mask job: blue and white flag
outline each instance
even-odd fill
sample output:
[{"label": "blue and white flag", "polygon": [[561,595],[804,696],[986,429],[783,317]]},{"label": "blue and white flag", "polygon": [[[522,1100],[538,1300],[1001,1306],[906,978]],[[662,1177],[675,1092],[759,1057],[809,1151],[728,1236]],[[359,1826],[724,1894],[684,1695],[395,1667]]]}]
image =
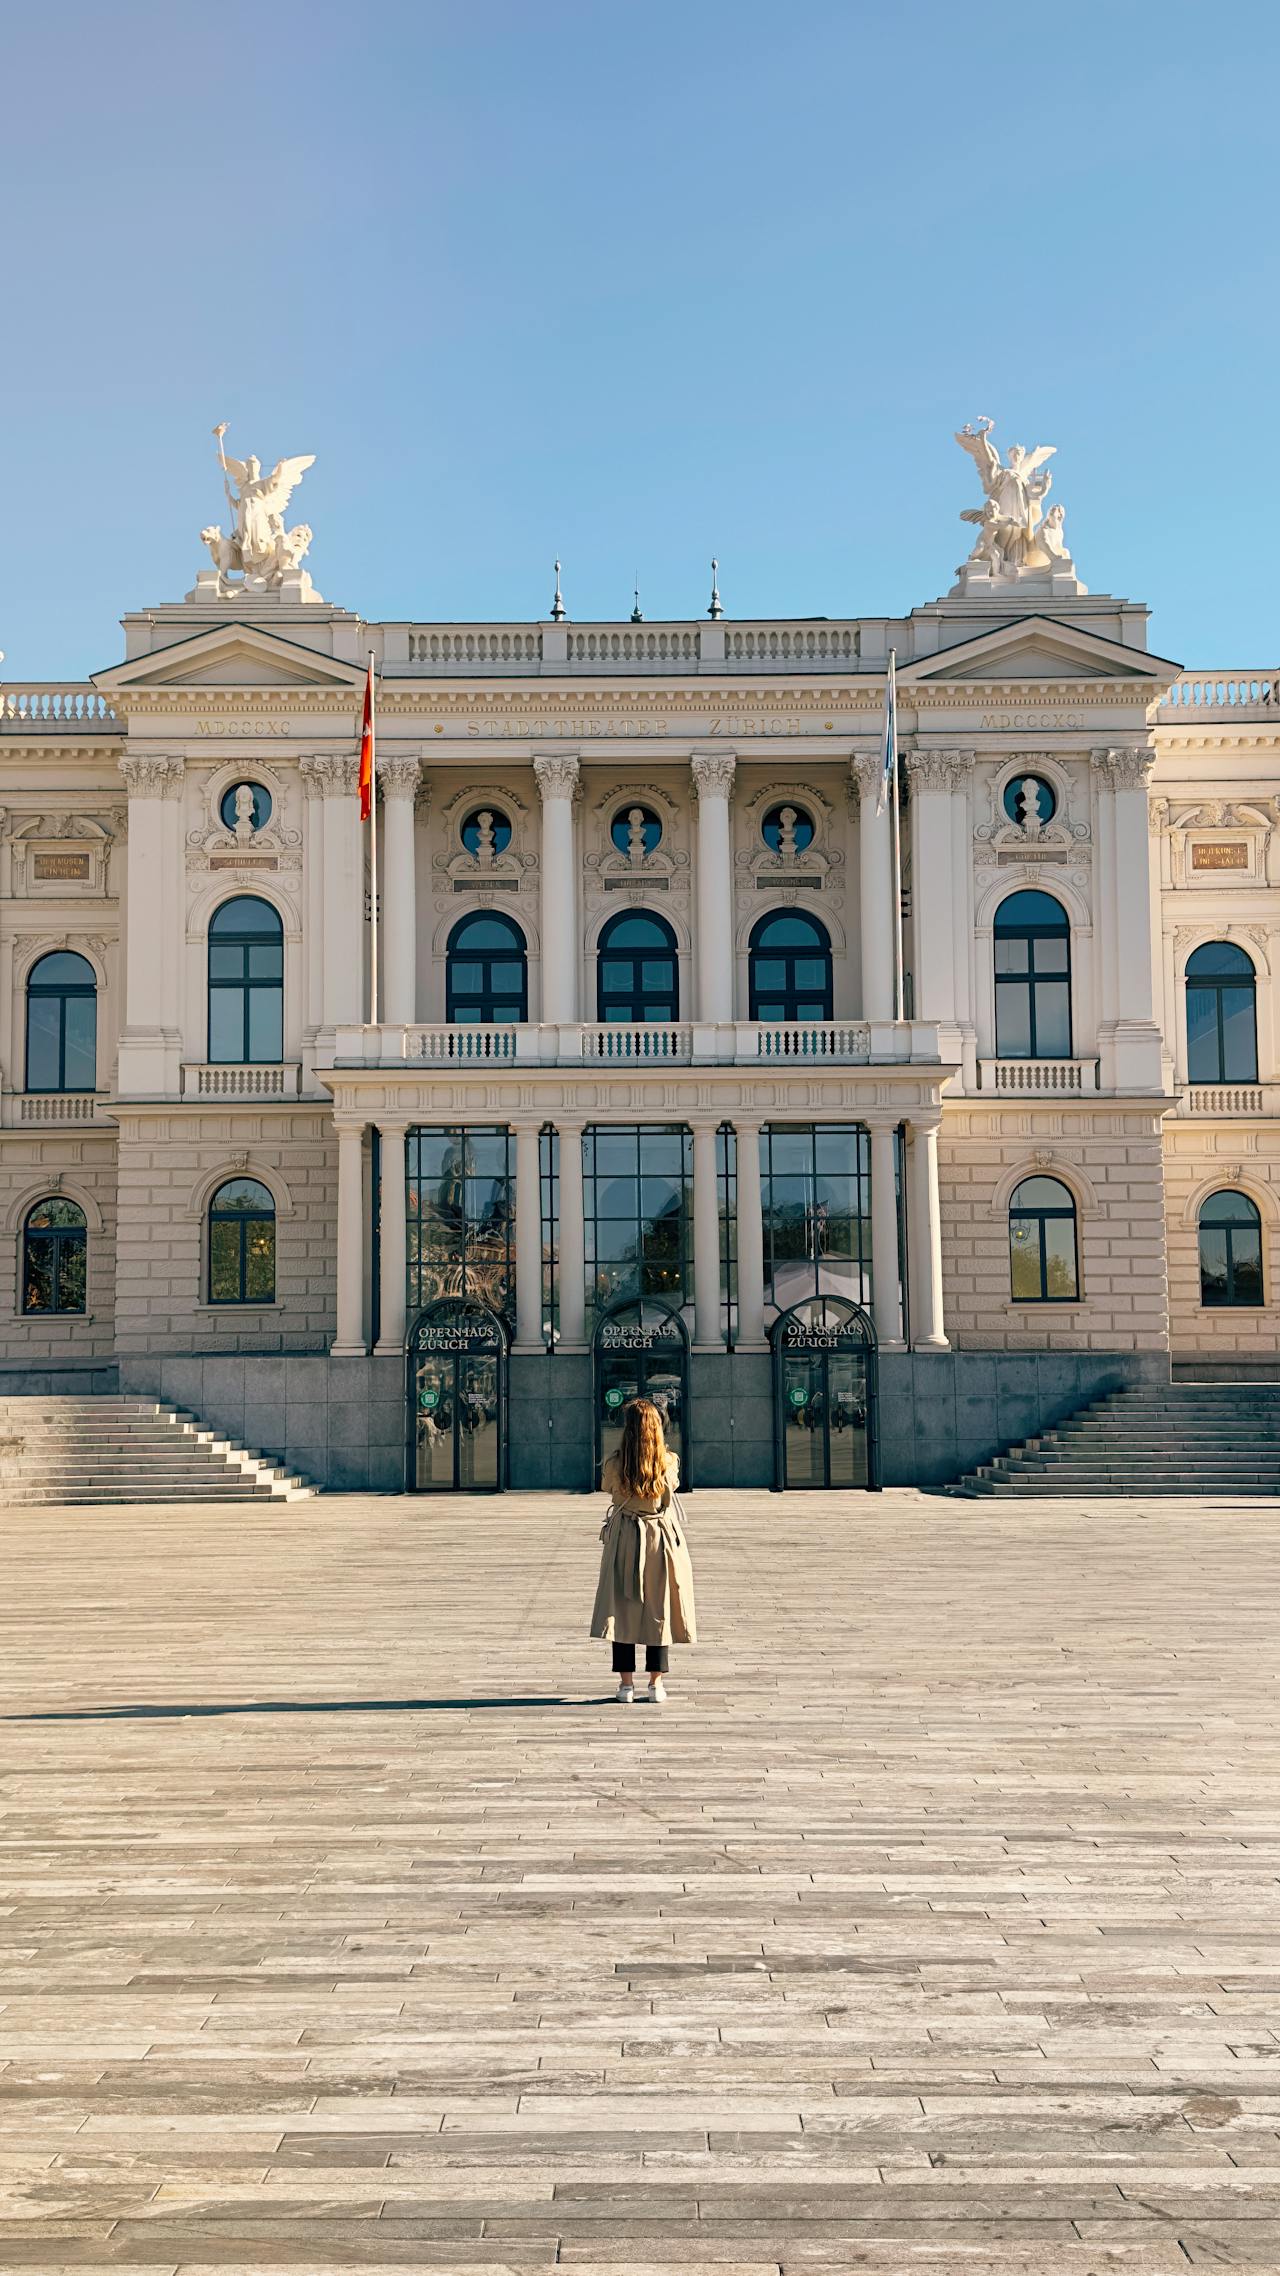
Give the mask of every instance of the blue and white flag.
[{"label": "blue and white flag", "polygon": [[896,652],[890,649],[884,698],[883,754],[876,805],[877,814],[883,814],[891,796],[896,793],[897,763],[896,679]]}]

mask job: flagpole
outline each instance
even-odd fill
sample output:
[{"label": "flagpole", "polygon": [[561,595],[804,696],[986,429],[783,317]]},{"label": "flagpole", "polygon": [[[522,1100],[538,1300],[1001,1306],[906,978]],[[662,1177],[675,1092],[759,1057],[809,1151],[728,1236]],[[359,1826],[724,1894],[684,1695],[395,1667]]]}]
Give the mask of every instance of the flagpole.
[{"label": "flagpole", "polygon": [[894,993],[895,1022],[905,1021],[905,988],[902,907],[902,879],[896,701],[896,650],[889,651],[890,713],[892,724],[892,763],[890,785],[893,907]]},{"label": "flagpole", "polygon": [[378,1025],[378,949],[379,935],[378,912],[378,844],[376,798],[376,747],[374,652],[371,648],[368,652],[369,678],[370,741],[370,825],[371,835],[370,858],[371,899],[370,1006],[370,1026]]}]

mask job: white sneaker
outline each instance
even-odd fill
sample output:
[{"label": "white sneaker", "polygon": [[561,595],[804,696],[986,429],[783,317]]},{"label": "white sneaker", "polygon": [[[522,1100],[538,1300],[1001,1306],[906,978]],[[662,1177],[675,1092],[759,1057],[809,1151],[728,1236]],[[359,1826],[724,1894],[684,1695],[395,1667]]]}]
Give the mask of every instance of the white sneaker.
[{"label": "white sneaker", "polygon": [[621,1682],[614,1696],[616,1703],[629,1704],[634,1703],[634,1687],[631,1683]]},{"label": "white sneaker", "polygon": [[647,1697],[654,1703],[665,1703],[667,1699],[667,1692],[660,1676],[658,1679],[647,1687]]}]

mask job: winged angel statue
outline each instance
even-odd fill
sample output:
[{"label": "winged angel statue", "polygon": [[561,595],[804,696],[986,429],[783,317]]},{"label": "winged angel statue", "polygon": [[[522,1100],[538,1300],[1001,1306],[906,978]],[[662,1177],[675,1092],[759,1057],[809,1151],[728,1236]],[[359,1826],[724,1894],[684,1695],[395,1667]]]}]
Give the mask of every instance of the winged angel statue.
[{"label": "winged angel statue", "polygon": [[1053,480],[1045,465],[1057,446],[1039,446],[1029,451],[1017,444],[1009,446],[1007,465],[989,438],[994,422],[983,416],[976,429],[969,423],[955,436],[956,441],[974,460],[985,494],[984,507],[963,510],[960,519],[978,525],[977,538],[965,566],[1005,580],[1026,571],[1074,570],[1064,537],[1064,510],[1059,504],[1044,514],[1044,502]]},{"label": "winged angel statue", "polygon": [[[226,594],[240,590],[253,593],[278,591],[289,578],[302,598],[315,597],[301,563],[312,541],[313,531],[304,522],[287,531],[283,519],[290,497],[306,470],[315,463],[314,454],[280,459],[269,474],[263,474],[260,461],[253,455],[242,461],[225,453],[223,441],[227,428],[224,422],[213,430],[218,445],[227,499],[234,524],[229,537],[215,524],[200,532],[217,571],[220,592]],[[243,587],[233,586],[228,579],[237,572],[243,574]]]}]

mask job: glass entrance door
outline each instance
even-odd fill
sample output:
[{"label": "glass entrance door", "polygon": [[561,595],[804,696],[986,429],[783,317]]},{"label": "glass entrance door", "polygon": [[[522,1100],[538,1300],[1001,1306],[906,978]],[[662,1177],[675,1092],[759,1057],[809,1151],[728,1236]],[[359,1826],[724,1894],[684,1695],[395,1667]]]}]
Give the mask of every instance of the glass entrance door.
[{"label": "glass entrance door", "polygon": [[863,1309],[842,1298],[824,1296],[806,1300],[780,1316],[771,1332],[774,1354],[776,1484],[782,1490],[879,1489],[876,1417],[876,1353],[872,1323]]},{"label": "glass entrance door", "polygon": [[616,1451],[621,1439],[623,1411],[630,1400],[640,1395],[650,1399],[661,1414],[668,1445],[679,1457],[684,1478],[683,1370],[669,1355],[650,1352],[602,1352],[598,1362],[598,1429],[601,1464]]},{"label": "glass entrance door", "polygon": [[480,1306],[451,1304],[446,1300],[421,1316],[411,1336],[409,1374],[411,1482],[418,1491],[492,1492],[502,1490],[505,1470],[505,1345],[499,1321]]}]

